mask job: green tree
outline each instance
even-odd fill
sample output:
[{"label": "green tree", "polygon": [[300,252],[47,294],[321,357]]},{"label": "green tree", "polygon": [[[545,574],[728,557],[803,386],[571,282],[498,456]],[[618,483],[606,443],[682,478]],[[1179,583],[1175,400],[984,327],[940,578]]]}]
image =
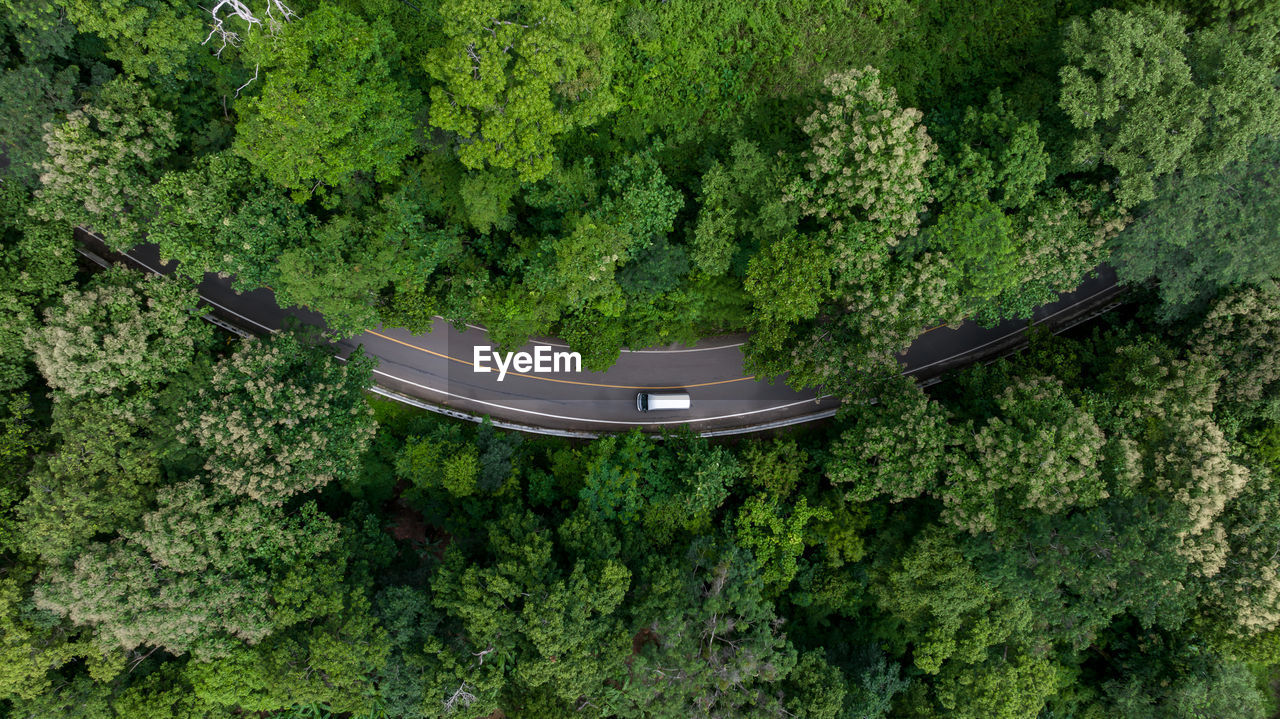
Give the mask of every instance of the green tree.
[{"label": "green tree", "polygon": [[966,453],[954,453],[944,484],[933,491],[944,502],[943,519],[972,532],[993,531],[1001,524],[1019,521],[1026,511],[1057,513],[1074,506],[1091,506],[1108,496],[1097,459],[1106,438],[1091,414],[1070,401],[1060,380],[1042,377],[1016,380],[994,400],[998,413],[973,431],[962,432]]},{"label": "green tree", "polygon": [[593,444],[588,454],[583,487],[579,496],[581,505],[604,519],[635,520],[647,499],[647,483],[658,475],[654,466],[655,460],[650,440],[638,432],[631,432],[625,435],[605,437]]},{"label": "green tree", "polygon": [[756,144],[741,138],[733,144],[725,161],[714,161],[701,178],[697,204],[698,216],[689,241],[691,261],[699,271],[710,276],[723,275],[730,271],[732,261],[745,248],[747,238],[753,239],[762,247],[778,239],[796,224],[796,207],[783,202],[781,188],[785,174],[785,163],[767,158]]},{"label": "green tree", "polygon": [[396,462],[396,473],[430,496],[433,492],[437,493],[442,489],[450,496],[459,498],[473,495],[477,490],[477,483],[480,467],[477,447],[472,443],[464,441],[454,433],[441,433],[426,437],[414,436],[409,438]]},{"label": "green tree", "polygon": [[184,79],[190,74],[193,57],[204,52],[198,41],[204,33],[200,9],[194,5],[166,0],[145,0],[138,2],[115,0],[96,2],[85,0],[55,0],[81,33],[96,35],[106,42],[108,56],[119,62],[127,74],[161,83],[173,78]]},{"label": "green tree", "polygon": [[233,275],[235,289],[249,290],[278,283],[280,273],[277,264],[287,248],[309,244],[313,227],[312,219],[295,204],[280,196],[248,162],[228,152],[197,157],[190,169],[167,173],[151,188],[149,199],[155,217],[149,224],[148,240],[158,245],[162,257],[179,261],[179,272],[198,281],[208,272]]},{"label": "green tree", "polygon": [[1163,317],[1176,319],[1200,308],[1218,292],[1240,284],[1265,284],[1280,276],[1280,242],[1276,241],[1276,227],[1280,219],[1280,202],[1276,188],[1277,169],[1280,165],[1280,139],[1260,138],[1253,146],[1247,159],[1228,165],[1220,175],[1172,176],[1157,182],[1158,198],[1145,206],[1132,224],[1112,240],[1113,260],[1120,278],[1132,284],[1158,278]]},{"label": "green tree", "polygon": [[798,570],[797,561],[805,549],[806,527],[811,522],[828,522],[834,518],[831,511],[823,507],[810,507],[806,498],[802,497],[793,503],[776,496],[754,495],[745,501],[737,516],[735,537],[739,546],[751,551],[760,568],[760,578],[772,592],[782,591],[791,581]]},{"label": "green tree", "polygon": [[[631,571],[613,558],[572,557],[564,566],[557,560],[551,535],[532,514],[512,512],[490,525],[488,546],[495,561],[471,564],[451,549],[431,582],[436,606],[458,622],[466,663],[478,667],[487,665],[504,677],[506,686],[500,706],[514,704],[522,697],[542,691],[556,698],[562,707],[578,707],[602,693],[605,679],[622,673],[631,638],[624,630],[619,610],[630,583]],[[481,704],[473,704],[468,711],[484,711]]]},{"label": "green tree", "polygon": [[706,533],[713,526],[717,511],[729,497],[734,486],[742,474],[741,464],[728,449],[711,445],[707,440],[689,432],[665,436],[653,473],[650,477],[647,501],[641,517],[649,540],[659,545],[682,533],[696,535]]},{"label": "green tree", "polygon": [[235,151],[247,159],[273,183],[294,190],[295,199],[307,198],[322,186],[340,186],[358,173],[386,180],[401,174],[400,162],[414,149],[412,113],[418,103],[411,89],[393,78],[385,47],[393,41],[383,25],[371,26],[359,17],[334,6],[324,6],[300,19],[289,23],[276,39],[264,38],[254,52],[266,74],[260,93],[247,98],[237,128]]},{"label": "green tree", "polygon": [[821,387],[830,394],[863,400],[875,395],[876,386],[902,370],[895,356],[906,349],[917,336],[935,325],[960,322],[960,301],[954,286],[956,274],[949,260],[938,253],[924,253],[908,261],[886,263],[864,256],[851,266],[837,269],[845,280],[837,284],[832,302],[814,319],[759,338],[751,336],[744,347],[746,368],[753,373],[770,376],[787,373],[787,383],[794,387]]},{"label": "green tree", "polygon": [[151,501],[160,478],[159,456],[152,436],[145,430],[149,407],[138,408],[108,398],[58,402],[54,408],[53,431],[59,442],[56,451],[38,459],[27,479],[29,494],[16,509],[20,520],[18,547],[53,564],[75,557],[90,540],[136,528]]},{"label": "green tree", "polygon": [[830,75],[823,84],[832,99],[821,104],[800,124],[812,144],[803,154],[805,172],[788,190],[787,197],[799,204],[804,214],[824,219],[837,234],[847,221],[858,219],[871,223],[875,239],[887,248],[896,244],[899,237],[915,234],[923,207],[931,197],[926,167],[937,147],[920,122],[924,115],[914,108],[900,109],[895,89],[881,86],[880,72],[872,67]]},{"label": "green tree", "polygon": [[1190,352],[1202,362],[1215,362],[1222,368],[1224,381],[1220,383],[1217,395],[1218,408],[1235,414],[1242,419],[1254,414],[1271,418],[1280,417],[1280,399],[1277,395],[1277,382],[1280,378],[1280,359],[1273,349],[1280,341],[1280,289],[1270,282],[1260,287],[1247,287],[1223,296],[1214,303],[1192,334]]},{"label": "green tree", "polygon": [[920,496],[934,486],[944,466],[949,449],[958,439],[948,420],[948,414],[942,405],[931,400],[911,377],[901,377],[885,384],[875,403],[853,402],[846,410],[844,429],[831,448],[831,458],[826,469],[827,475],[836,486],[845,489],[847,498],[854,501],[867,501],[881,494],[888,494],[895,501]]},{"label": "green tree", "polygon": [[441,23],[441,42],[422,61],[427,73],[440,83],[431,89],[430,125],[458,135],[461,164],[474,170],[489,167],[513,171],[524,182],[535,182],[552,171],[555,138],[573,129],[591,125],[613,110],[617,103],[611,91],[613,41],[608,36],[613,13],[610,6],[589,0],[444,0],[435,11]]},{"label": "green tree", "polygon": [[1155,197],[1155,180],[1180,170],[1187,176],[1216,172],[1229,162],[1242,159],[1254,138],[1276,124],[1280,103],[1263,47],[1221,26],[1203,29],[1188,37],[1184,15],[1147,6],[1125,12],[1107,7],[1096,11],[1087,22],[1077,18],[1067,26],[1063,49],[1069,62],[1061,71],[1062,88],[1060,104],[1080,134],[1072,150],[1072,160],[1084,168],[1106,163],[1118,173],[1117,199],[1127,207]]},{"label": "green tree", "polygon": [[211,480],[233,492],[270,505],[281,505],[292,495],[351,478],[360,470],[360,460],[376,428],[362,393],[369,384],[372,364],[358,352],[341,364],[324,348],[308,345],[291,334],[279,334],[269,340],[245,339],[234,353],[214,366],[209,386],[186,404],[182,421],[177,426],[179,440],[205,454],[204,468]]},{"label": "green tree", "polygon": [[892,565],[885,576],[871,586],[880,608],[912,628],[894,640],[911,642],[915,666],[928,674],[938,674],[947,663],[980,664],[988,658],[990,648],[1005,644],[1017,645],[1028,640],[1032,614],[1025,601],[1015,596],[1008,596],[993,582],[976,571],[961,553],[949,531],[935,526],[926,529]]},{"label": "green tree", "polygon": [[[646,589],[631,608],[635,626],[644,628],[638,636],[643,639],[630,664],[626,679],[605,695],[612,715],[624,718],[698,716],[722,718],[746,716],[778,716],[792,697],[783,696],[784,683],[797,666],[798,652],[781,633],[773,605],[762,597],[756,565],[744,551],[706,536],[694,542],[684,556],[658,556],[651,559],[637,577],[637,585]],[[815,703],[812,694],[807,699],[797,696],[791,706]],[[808,662],[799,665],[813,673],[823,668]]]},{"label": "green tree", "polygon": [[42,187],[34,192],[38,200],[30,212],[46,221],[64,224],[84,224],[106,235],[108,243],[114,248],[127,249],[138,241],[139,222],[133,213],[144,206],[147,190],[167,155],[179,144],[172,116],[168,111],[153,106],[149,91],[135,79],[121,75],[101,87],[92,103],[72,112],[60,123],[46,125],[45,141],[48,157],[36,165]]},{"label": "green tree", "polygon": [[4,0],[3,5],[6,11],[4,26],[26,60],[32,63],[43,63],[66,56],[77,29],[67,19],[58,5],[37,0]]},{"label": "green tree", "polygon": [[[534,334],[548,334],[562,314],[573,310],[590,317],[617,318],[627,303],[617,276],[618,269],[647,249],[660,244],[671,232],[684,200],[680,192],[671,185],[654,155],[663,148],[660,142],[619,161],[606,178],[608,191],[587,212],[571,211],[564,216],[564,234],[547,241],[527,237],[521,257],[526,263],[523,281],[510,283],[497,297],[481,299],[479,311],[496,342],[505,347],[517,347]],[[581,347],[584,357],[602,361],[616,359],[619,345]],[[587,367],[603,371],[608,364]]]},{"label": "green tree", "polygon": [[192,363],[195,354],[209,339],[210,329],[199,321],[198,298],[194,286],[183,281],[144,274],[116,267],[95,277],[83,290],[64,293],[59,304],[44,311],[44,326],[28,331],[27,339],[36,363],[50,387],[70,398],[140,390],[153,390]]},{"label": "green tree", "polygon": [[39,179],[35,165],[46,158],[46,148],[43,140],[45,124],[60,122],[75,110],[74,92],[78,85],[77,68],[73,66],[56,70],[36,64],[26,64],[5,70],[0,77],[0,96],[7,99],[0,103],[0,145],[6,146],[10,164],[5,173],[26,184],[38,185]]},{"label": "green tree", "polygon": [[32,202],[30,195],[18,182],[0,182],[0,390],[6,391],[22,386],[31,375],[31,359],[26,340],[28,332],[39,326],[39,315],[37,308],[61,296],[77,270],[72,233],[69,228],[36,222],[26,211]]},{"label": "green tree", "polygon": [[29,700],[50,692],[53,677],[49,673],[75,658],[83,649],[77,642],[78,636],[65,624],[47,622],[43,612],[31,612],[28,607],[30,599],[29,583],[35,573],[32,567],[14,564],[0,581],[0,648],[0,696],[7,698],[18,697]]},{"label": "green tree", "polygon": [[[1107,241],[1123,228],[1128,220],[1100,188],[1085,186],[1068,189],[1054,188],[1039,194],[1026,208],[1012,217],[1015,278],[1003,284],[998,294],[970,307],[969,311],[976,320],[987,323],[1010,317],[1029,317],[1036,307],[1057,300],[1058,293],[1072,290],[1107,257]],[[989,281],[985,275],[979,275],[968,282]],[[967,263],[975,264],[971,255]],[[980,258],[976,264],[982,266]]]},{"label": "green tree", "polygon": [[819,239],[793,232],[764,247],[749,262],[744,285],[752,300],[754,311],[752,318],[753,343],[781,350],[785,343],[787,329],[796,323],[815,317],[831,292],[833,261],[829,251]]},{"label": "green tree", "polygon": [[1018,117],[1000,90],[991,91],[985,106],[967,106],[962,120],[954,126],[934,126],[934,133],[941,148],[931,171],[938,204],[991,201],[1006,209],[1026,207],[1047,179],[1051,159],[1039,134],[1039,122]]},{"label": "green tree", "polygon": [[993,658],[975,666],[948,665],[938,677],[935,690],[935,699],[941,711],[919,712],[925,716],[943,716],[970,719],[1027,719],[1041,715],[1048,699],[1054,697],[1066,680],[1066,672],[1050,658],[1017,651],[1012,657],[1004,656]]},{"label": "green tree", "polygon": [[1026,266],[1019,250],[1012,220],[996,205],[986,200],[960,203],[944,211],[935,225],[926,230],[930,244],[951,257],[958,275],[957,288],[968,306],[981,306],[998,296],[1016,289],[1023,279],[1022,274]]},{"label": "green tree", "polygon": [[359,592],[339,585],[340,578],[329,573],[323,577],[335,584],[311,590],[326,596],[322,600],[310,599],[324,609],[310,613],[321,615],[297,626],[275,632],[256,644],[234,646],[225,656],[187,664],[183,678],[191,683],[190,693],[208,707],[225,707],[228,712],[276,712],[299,706],[325,707],[330,712],[370,712],[378,698],[371,680],[372,673],[386,662],[390,649],[387,634],[370,611],[369,601]]},{"label": "green tree", "polygon": [[998,89],[991,92],[984,107],[968,106],[961,121],[933,126],[943,150],[931,169],[938,198],[937,223],[925,230],[918,244],[948,255],[956,265],[957,283],[966,298],[965,314],[982,322],[1029,316],[1035,307],[1056,299],[1056,293],[1074,288],[1083,276],[1098,265],[1104,253],[1104,240],[1124,223],[1118,210],[1109,206],[1098,189],[1078,183],[1068,188],[1045,188],[1051,169],[1056,172],[1039,132],[1039,122],[1020,117]]},{"label": "green tree", "polygon": [[206,658],[224,655],[241,641],[259,642],[276,629],[278,615],[286,612],[288,586],[326,575],[336,560],[329,552],[337,545],[340,527],[310,504],[293,513],[236,498],[225,491],[193,479],[158,491],[156,509],[143,517],[142,527],[110,543],[88,545],[72,566],[53,566],[43,575],[35,594],[36,605],[93,628],[98,646],[130,651],[147,644],[175,654],[192,653]]}]

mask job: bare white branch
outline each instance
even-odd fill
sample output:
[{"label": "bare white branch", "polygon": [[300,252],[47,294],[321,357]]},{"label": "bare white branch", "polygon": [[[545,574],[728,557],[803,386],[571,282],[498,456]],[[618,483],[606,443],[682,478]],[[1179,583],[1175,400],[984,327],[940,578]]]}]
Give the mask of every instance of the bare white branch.
[{"label": "bare white branch", "polygon": [[237,88],[234,97],[238,97],[241,91],[253,82],[258,78],[259,66],[258,64],[255,64],[255,68],[254,75],[244,84]]},{"label": "bare white branch", "polygon": [[467,683],[463,682],[453,694],[444,703],[443,707],[446,713],[451,713],[460,704],[463,708],[468,707],[477,700],[476,696],[467,691]]},{"label": "bare white branch", "polygon": [[479,657],[479,665],[483,665],[484,657],[493,651],[494,651],[494,647],[491,645],[484,650],[480,652],[476,653],[471,653],[475,656]]},{"label": "bare white branch", "polygon": [[235,47],[241,43],[242,38],[238,32],[227,27],[226,21],[236,18],[245,24],[245,32],[251,31],[255,26],[264,28],[272,36],[276,36],[285,24],[297,16],[282,0],[267,0],[264,14],[265,22],[256,15],[250,7],[240,0],[218,0],[217,4],[208,10],[211,16],[210,31],[202,44],[206,44],[216,35],[222,43],[214,55],[219,57],[228,45]]}]

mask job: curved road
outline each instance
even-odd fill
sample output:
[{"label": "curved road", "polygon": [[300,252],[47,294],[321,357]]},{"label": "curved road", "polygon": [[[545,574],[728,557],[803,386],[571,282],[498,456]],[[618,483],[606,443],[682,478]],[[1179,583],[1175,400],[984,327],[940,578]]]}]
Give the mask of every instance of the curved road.
[{"label": "curved road", "polygon": [[[497,423],[518,428],[574,434],[616,431],[636,427],[654,430],[686,424],[699,433],[733,433],[830,416],[838,403],[810,392],[795,392],[779,380],[771,384],[743,374],[742,335],[710,338],[692,347],[675,346],[622,352],[620,360],[606,372],[509,373],[499,382],[497,372],[477,373],[472,362],[476,346],[492,348],[483,328],[472,327],[460,333],[441,320],[430,334],[414,335],[403,329],[377,328],[338,343],[339,354],[344,357],[360,345],[380,362],[373,376],[384,394],[472,415],[490,415]],[[986,329],[968,322],[955,329],[940,327],[925,333],[901,356],[904,372],[925,381],[952,368],[1001,353],[1019,344],[1028,322],[1019,320]],[[293,316],[311,324],[321,324],[318,314],[299,308],[279,309],[270,290],[263,289],[240,294],[230,289],[230,281],[209,273],[199,287],[200,294],[224,320],[256,334],[279,330],[286,317]],[[1119,292],[1114,273],[1105,266],[1078,288],[1036,311],[1032,322],[1053,326],[1106,303]],[[691,411],[644,414],[636,411],[635,396],[639,390],[680,387],[692,395]],[[155,246],[142,245],[126,253],[122,259],[156,273],[171,273],[177,264],[161,265]],[[568,349],[552,341],[533,341],[521,349],[533,353],[538,345],[551,345],[544,352]],[[96,251],[104,250],[100,238],[81,231],[81,238]]]}]

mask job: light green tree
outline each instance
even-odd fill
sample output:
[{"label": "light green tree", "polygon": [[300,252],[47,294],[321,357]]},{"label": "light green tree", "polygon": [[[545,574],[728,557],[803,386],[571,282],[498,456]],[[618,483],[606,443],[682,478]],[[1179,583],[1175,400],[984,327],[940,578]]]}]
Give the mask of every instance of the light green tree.
[{"label": "light green tree", "polygon": [[83,398],[76,401],[60,401],[55,405],[53,430],[59,441],[56,451],[39,459],[27,479],[29,494],[17,507],[19,522],[19,548],[54,565],[75,557],[93,538],[135,529],[153,498],[156,485],[160,483],[160,463],[154,437],[146,431],[150,407],[138,407],[110,398]]},{"label": "light green tree", "polygon": [[138,242],[139,220],[133,213],[144,205],[147,189],[158,174],[161,164],[179,142],[170,112],[153,106],[149,91],[139,82],[127,76],[120,76],[103,85],[91,103],[68,114],[63,122],[46,124],[44,140],[49,155],[35,166],[42,186],[34,193],[38,201],[29,211],[42,219],[66,225],[84,224],[106,235],[107,242],[114,248],[127,249]]},{"label": "light green tree", "polygon": [[1217,400],[1219,406],[1239,416],[1254,414],[1270,417],[1280,416],[1280,399],[1277,395],[1277,382],[1280,378],[1280,358],[1273,349],[1280,343],[1280,287],[1268,283],[1259,287],[1246,287],[1221,297],[1209,309],[1192,335],[1191,354],[1203,362],[1215,362],[1223,369],[1223,381],[1218,385]]},{"label": "light green tree", "polygon": [[943,519],[971,532],[992,531],[1004,523],[1017,523],[1028,510],[1055,514],[1073,506],[1089,507],[1109,496],[1097,462],[1105,437],[1091,414],[1070,401],[1061,382],[1051,377],[1015,379],[995,400],[997,414],[970,432],[963,432],[965,453],[953,453],[944,482],[932,491],[944,503]]},{"label": "light green tree", "polygon": [[200,9],[196,5],[168,0],[109,0],[102,2],[83,0],[55,0],[65,12],[67,17],[81,33],[97,35],[106,42],[108,55],[121,64],[127,74],[162,83],[171,78],[186,78],[190,73],[194,58],[206,52],[198,44],[204,32]]},{"label": "light green tree", "polygon": [[789,189],[786,197],[798,203],[804,213],[826,221],[837,234],[846,222],[857,219],[871,223],[875,236],[889,248],[902,236],[915,234],[925,203],[930,199],[927,166],[937,147],[921,123],[923,116],[919,110],[900,107],[895,89],[882,86],[880,72],[872,67],[830,75],[823,83],[830,97],[799,123],[812,144],[803,154],[804,172]]},{"label": "light green tree", "polygon": [[947,410],[929,398],[911,377],[901,377],[884,384],[874,403],[862,402],[852,403],[845,411],[846,427],[831,448],[831,458],[826,468],[827,475],[836,486],[845,490],[847,498],[854,501],[867,501],[886,493],[895,501],[920,496],[935,485],[943,468],[948,450],[958,439],[949,423]]},{"label": "light green tree", "polygon": [[339,526],[310,504],[293,513],[234,497],[224,490],[193,479],[158,491],[157,508],[143,517],[141,528],[109,543],[90,544],[72,565],[51,566],[42,576],[35,594],[36,605],[94,629],[97,646],[129,651],[147,644],[177,654],[190,652],[205,658],[224,655],[242,641],[257,643],[275,631],[289,585],[313,579],[335,563],[330,553],[339,538]]},{"label": "light green tree", "polygon": [[148,199],[154,215],[148,226],[148,240],[158,245],[162,257],[179,261],[178,272],[198,281],[208,272],[234,276],[234,287],[246,291],[276,284],[279,278],[278,262],[287,248],[309,244],[313,230],[311,218],[297,205],[281,195],[244,159],[226,151],[197,157],[189,169],[164,174],[150,190]]},{"label": "light green tree", "polygon": [[430,124],[459,136],[458,152],[463,165],[473,169],[491,167],[514,171],[523,182],[535,182],[552,171],[555,138],[573,129],[591,125],[616,107],[611,85],[614,40],[608,36],[613,15],[612,6],[590,0],[444,0],[436,10],[442,26],[442,42],[423,61],[424,68],[439,84],[431,89]]},{"label": "light green tree", "polygon": [[412,90],[393,78],[385,47],[392,39],[384,25],[370,25],[359,17],[334,6],[325,6],[291,23],[275,38],[259,34],[259,45],[249,47],[265,75],[260,93],[247,96],[238,122],[235,149],[273,183],[294,190],[295,199],[305,199],[322,188],[340,186],[360,174],[384,180],[400,175],[400,162],[414,149],[412,113],[417,104]]}]

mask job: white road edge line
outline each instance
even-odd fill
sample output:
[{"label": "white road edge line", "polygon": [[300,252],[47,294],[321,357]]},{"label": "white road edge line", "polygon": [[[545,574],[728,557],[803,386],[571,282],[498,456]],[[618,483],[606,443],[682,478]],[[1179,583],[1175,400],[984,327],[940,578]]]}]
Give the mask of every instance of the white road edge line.
[{"label": "white road edge line", "polygon": [[418,383],[375,369],[373,373],[424,389],[458,399],[500,409],[544,417],[570,421],[591,422],[638,427],[657,425],[676,425],[733,418],[773,411],[807,403],[815,403],[832,396],[827,395],[814,399],[807,399],[758,410],[710,417],[702,417],[668,421],[644,422],[609,420],[593,419],[553,414],[524,409],[468,397]]},{"label": "white road edge line", "polygon": [[[815,400],[807,399],[795,402],[742,413],[680,421],[632,422],[574,417],[538,412],[467,397],[414,382],[380,370],[374,369],[373,373],[424,389],[462,400],[505,410],[570,421],[607,423],[638,427],[653,425],[687,424],[691,421],[711,421],[727,419],[778,410],[809,402],[818,402],[831,396],[825,395]],[[278,331],[234,311],[200,294],[202,299],[233,315],[274,333]],[[164,276],[161,272],[126,252],[122,254],[157,275]]]}]

